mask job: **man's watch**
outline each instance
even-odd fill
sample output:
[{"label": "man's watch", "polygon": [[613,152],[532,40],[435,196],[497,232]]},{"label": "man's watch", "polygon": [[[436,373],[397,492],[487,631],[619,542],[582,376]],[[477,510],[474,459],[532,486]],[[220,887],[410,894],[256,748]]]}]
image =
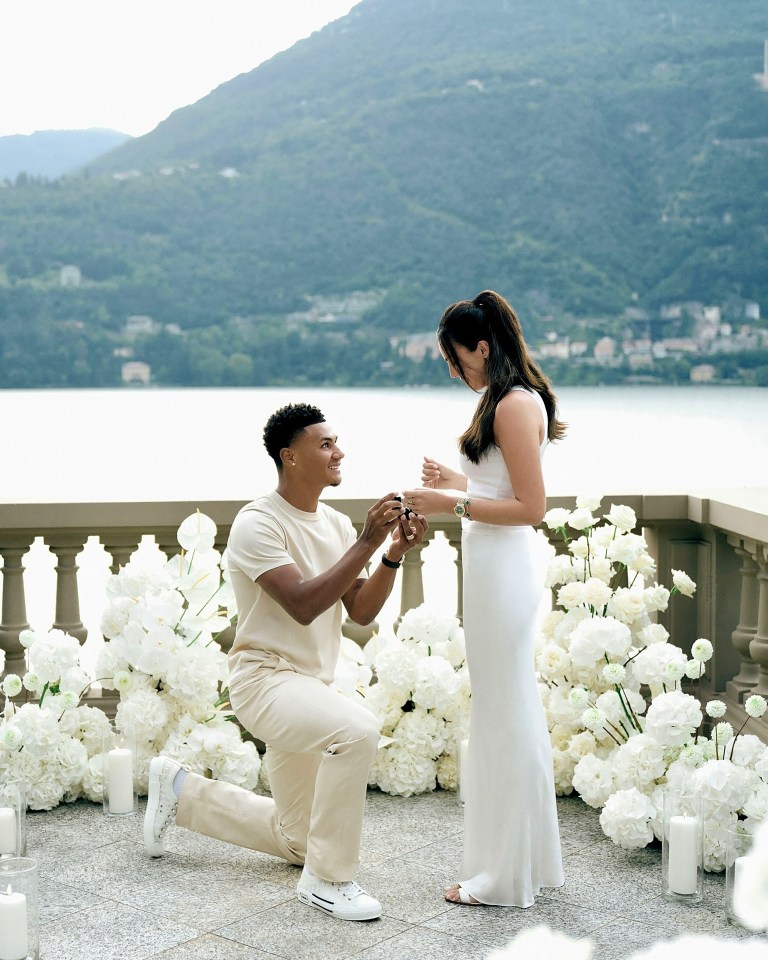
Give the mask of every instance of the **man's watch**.
[{"label": "man's watch", "polygon": [[460,498],[457,502],[453,509],[455,515],[461,519],[472,520],[469,510],[470,504],[470,498]]}]

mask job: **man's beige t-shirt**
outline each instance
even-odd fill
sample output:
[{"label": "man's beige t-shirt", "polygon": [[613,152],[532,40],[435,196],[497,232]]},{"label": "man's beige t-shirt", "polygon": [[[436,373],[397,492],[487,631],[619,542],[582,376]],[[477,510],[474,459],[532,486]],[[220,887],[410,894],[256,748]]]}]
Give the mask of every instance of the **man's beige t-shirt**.
[{"label": "man's beige t-shirt", "polygon": [[276,654],[287,661],[297,672],[315,677],[327,683],[332,681],[340,646],[343,606],[341,599],[307,626],[299,624],[255,582],[262,574],[287,564],[295,564],[304,579],[312,579],[335,565],[357,539],[351,519],[321,502],[313,514],[295,508],[275,491],[252,501],[240,510],[232,525],[227,550],[227,559],[238,610],[236,636],[229,655],[230,683],[234,686],[244,673],[250,673],[257,664]]}]

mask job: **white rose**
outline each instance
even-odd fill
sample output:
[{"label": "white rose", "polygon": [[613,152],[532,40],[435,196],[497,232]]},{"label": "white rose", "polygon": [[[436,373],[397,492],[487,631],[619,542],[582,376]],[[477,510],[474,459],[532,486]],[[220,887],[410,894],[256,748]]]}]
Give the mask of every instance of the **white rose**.
[{"label": "white rose", "polygon": [[585,603],[585,586],[583,582],[579,581],[565,584],[557,593],[557,602],[567,610],[581,605]]},{"label": "white rose", "polygon": [[584,584],[584,602],[594,609],[601,609],[608,603],[612,595],[610,587],[602,580],[591,576]]},{"label": "white rose", "polygon": [[696,584],[684,571],[672,569],[673,579],[673,586],[682,594],[689,597],[693,597],[696,589]]},{"label": "white rose", "polygon": [[652,586],[645,589],[643,593],[646,609],[649,612],[663,611],[667,609],[670,595],[669,591],[664,587],[658,584]]},{"label": "white rose", "polygon": [[567,521],[569,526],[576,530],[585,530],[595,525],[596,519],[592,514],[590,510],[585,508],[578,508],[572,512]]},{"label": "white rose", "polygon": [[614,593],[608,605],[608,611],[610,615],[628,624],[632,624],[646,616],[646,610],[643,592],[639,590],[627,588],[618,588]]},{"label": "white rose", "polygon": [[627,532],[631,531],[637,524],[636,514],[631,508],[625,505],[619,505],[611,504],[609,513],[604,516],[609,522],[621,530]]},{"label": "white rose", "polygon": [[570,511],[563,508],[553,508],[544,514],[543,521],[550,529],[557,530],[564,530],[570,518]]},{"label": "white rose", "polygon": [[581,495],[576,497],[576,504],[577,508],[590,511],[594,511],[598,509],[602,500],[602,495],[596,495]]},{"label": "white rose", "polygon": [[607,553],[609,558],[614,561],[625,565],[629,564],[647,550],[647,546],[643,537],[635,534],[625,533],[618,537],[609,545]]}]

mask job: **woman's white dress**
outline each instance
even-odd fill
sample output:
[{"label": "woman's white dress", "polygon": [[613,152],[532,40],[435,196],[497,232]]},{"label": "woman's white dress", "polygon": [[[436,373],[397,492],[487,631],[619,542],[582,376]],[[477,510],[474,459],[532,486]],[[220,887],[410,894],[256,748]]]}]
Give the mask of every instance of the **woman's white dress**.
[{"label": "woman's white dress", "polygon": [[[534,646],[543,587],[544,569],[532,527],[493,525],[464,520],[462,538],[464,593],[463,617],[472,694],[469,744],[462,776],[462,794],[465,802],[463,863],[459,881],[463,889],[481,903],[530,907],[541,888],[561,886],[564,881],[556,807],[551,745],[534,669]],[[467,460],[461,465],[468,478],[468,498],[497,499],[514,496],[501,450],[493,446],[477,465]],[[532,393],[540,406],[546,425],[546,411],[539,395]]]}]

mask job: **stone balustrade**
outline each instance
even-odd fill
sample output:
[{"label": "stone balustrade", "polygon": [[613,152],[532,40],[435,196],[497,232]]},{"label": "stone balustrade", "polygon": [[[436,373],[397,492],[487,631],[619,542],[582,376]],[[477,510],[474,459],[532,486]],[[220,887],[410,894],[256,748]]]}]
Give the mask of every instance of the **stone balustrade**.
[{"label": "stone balustrade", "polygon": [[[698,637],[710,638],[716,650],[700,689],[702,700],[716,695],[727,702],[729,721],[739,727],[746,717],[742,703],[752,692],[768,696],[768,491],[750,490],[707,498],[681,494],[605,496],[602,504],[619,503],[632,507],[657,563],[659,582],[671,587],[673,569],[683,570],[698,584],[694,600],[675,599],[659,618],[671,634],[671,640],[687,652]],[[34,541],[40,537],[55,557],[56,592],[54,625],[85,642],[87,632],[81,618],[78,556],[89,538],[97,538],[111,559],[113,572],[126,563],[144,536],[151,535],[168,558],[178,552],[175,534],[179,523],[198,508],[214,520],[218,528],[217,548],[224,548],[232,519],[243,503],[234,501],[180,502],[109,503],[0,503],[0,556],[2,560],[2,612],[0,618],[0,647],[6,653],[5,672],[24,673],[24,652],[17,637],[28,626],[25,595],[24,560]],[[425,550],[430,542],[408,553],[399,576],[400,615],[423,602]],[[441,533],[455,553],[457,616],[462,616],[460,523],[447,515],[431,520],[429,540]],[[348,515],[360,531],[370,501],[358,499],[328,499],[331,504]],[[346,635],[363,644],[374,632],[376,624],[361,627],[348,621],[343,627]],[[751,721],[749,729],[768,742],[768,717],[761,721]],[[573,497],[549,497],[548,506],[573,508]],[[109,693],[90,698],[110,711]]]}]

